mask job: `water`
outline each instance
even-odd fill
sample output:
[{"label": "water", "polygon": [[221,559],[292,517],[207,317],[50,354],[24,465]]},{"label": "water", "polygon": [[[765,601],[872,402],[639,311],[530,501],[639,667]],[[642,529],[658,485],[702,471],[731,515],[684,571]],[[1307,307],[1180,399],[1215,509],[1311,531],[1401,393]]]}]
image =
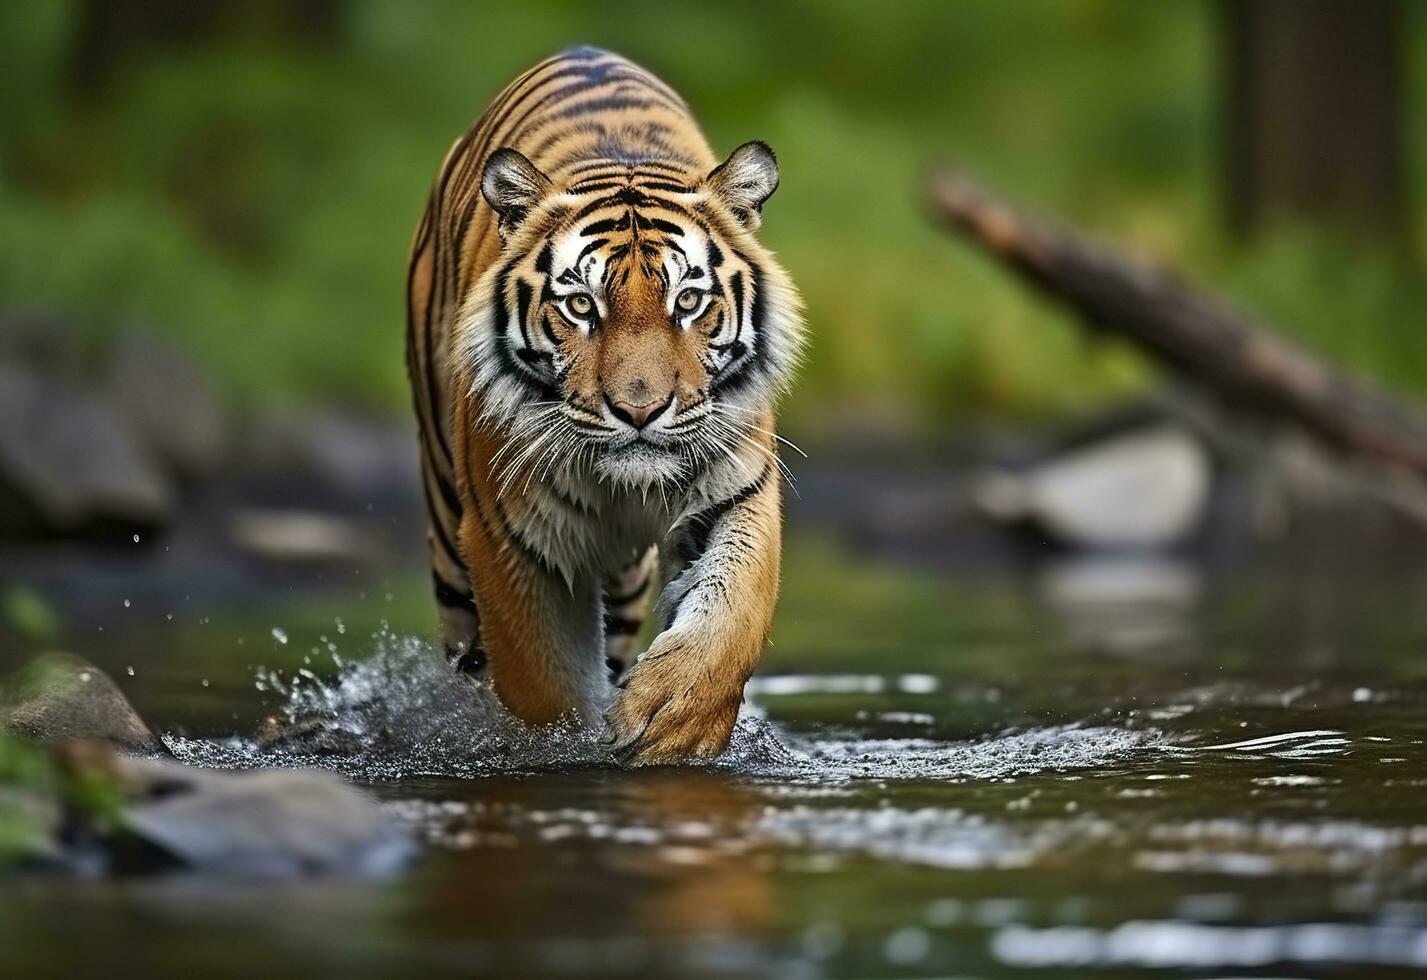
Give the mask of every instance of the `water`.
[{"label": "water", "polygon": [[[1418,976],[1427,971],[1427,636],[1422,577],[1410,572],[1370,581],[1267,574],[1207,578],[1179,568],[1190,588],[1104,595],[1105,569],[1062,566],[1025,575],[942,578],[867,564],[811,542],[794,546],[776,637],[725,758],[704,766],[626,772],[610,765],[594,737],[572,729],[530,733],[449,672],[424,640],[365,623],[359,603],[300,619],[289,609],[252,610],[247,628],[216,622],[192,633],[106,634],[105,664],[140,664],[125,684],[179,757],[204,766],[323,765],[367,786],[427,848],[410,873],[389,881],[227,882],[184,880],[10,883],[0,898],[0,948],[15,965],[95,972],[121,961],[133,973],[298,975],[852,977]],[[267,714],[295,733],[273,744],[252,736]],[[1130,581],[1169,581],[1152,567]]]}]

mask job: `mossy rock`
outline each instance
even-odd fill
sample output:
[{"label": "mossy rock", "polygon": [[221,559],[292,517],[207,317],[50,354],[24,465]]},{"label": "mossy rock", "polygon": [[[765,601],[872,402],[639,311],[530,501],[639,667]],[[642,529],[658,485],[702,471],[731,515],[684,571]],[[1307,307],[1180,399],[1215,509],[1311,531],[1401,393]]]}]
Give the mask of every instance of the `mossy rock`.
[{"label": "mossy rock", "polygon": [[79,740],[99,740],[127,753],[154,756],[168,756],[168,749],[135,710],[114,681],[106,673],[80,657],[63,653],[49,653],[36,658],[7,680],[0,690],[0,733],[24,736],[45,743]]}]

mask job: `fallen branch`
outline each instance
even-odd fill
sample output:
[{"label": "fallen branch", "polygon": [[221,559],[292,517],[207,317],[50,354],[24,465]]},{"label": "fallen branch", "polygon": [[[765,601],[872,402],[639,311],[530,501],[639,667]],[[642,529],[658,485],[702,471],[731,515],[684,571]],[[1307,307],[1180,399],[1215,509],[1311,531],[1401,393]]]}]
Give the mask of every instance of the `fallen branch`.
[{"label": "fallen branch", "polygon": [[935,177],[930,188],[934,213],[1048,293],[1069,305],[1094,327],[1123,336],[1180,375],[1214,392],[1230,406],[1293,422],[1329,446],[1427,481],[1427,419],[1405,403],[1332,367],[1264,327],[1168,274],[1090,243],[1076,235],[1028,218],[963,176],[946,172]]}]

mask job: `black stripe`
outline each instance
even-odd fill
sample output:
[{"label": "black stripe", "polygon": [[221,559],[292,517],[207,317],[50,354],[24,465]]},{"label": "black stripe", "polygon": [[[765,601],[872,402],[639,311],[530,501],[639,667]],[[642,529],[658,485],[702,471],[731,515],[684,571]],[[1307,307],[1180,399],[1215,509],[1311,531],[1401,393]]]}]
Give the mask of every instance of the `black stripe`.
[{"label": "black stripe", "polygon": [[523,360],[512,350],[508,335],[509,311],[504,299],[508,275],[518,260],[518,256],[509,262],[499,271],[495,284],[495,347],[506,373],[525,384],[540,397],[547,400],[558,400],[559,394],[544,376]]},{"label": "black stripe", "polygon": [[680,544],[680,557],[691,563],[698,560],[707,549],[710,535],[719,520],[735,507],[750,499],[762,489],[768,478],[772,464],[767,462],[756,480],[729,497],[712,505],[689,518],[686,524],[686,534]]},{"label": "black stripe", "polygon": [[533,348],[528,330],[528,324],[530,308],[533,295],[533,289],[528,283],[518,278],[516,282],[517,306],[517,313],[521,335],[526,348]]},{"label": "black stripe", "polygon": [[[630,213],[626,212],[619,217],[593,222],[581,228],[578,233],[581,236],[600,235],[608,232],[627,230],[630,226]],[[585,213],[581,212],[577,217],[583,217]],[[592,210],[599,210],[599,207]]]},{"label": "black stripe", "polygon": [[429,524],[433,537],[449,559],[455,566],[464,570],[465,566],[454,544],[450,539],[448,533],[440,516],[437,512],[434,501],[430,492],[429,481],[423,479],[423,493],[427,508]]},{"label": "black stripe", "polygon": [[[740,316],[734,344],[730,346],[735,354],[734,359],[711,384],[710,390],[728,394],[743,389],[766,368],[768,340],[765,321],[767,310],[759,268],[748,257],[736,252],[737,257],[747,265],[751,281],[751,293],[749,315],[751,329],[748,342],[739,349],[738,341],[742,338],[743,320]],[[741,285],[737,292],[741,298],[742,292]],[[731,286],[734,277],[730,277]]]},{"label": "black stripe", "polygon": [[599,180],[594,182],[577,184],[572,186],[568,189],[570,193],[579,194],[592,193],[599,191],[625,186],[625,182],[614,180]]},{"label": "black stripe", "polygon": [[433,569],[433,580],[435,588],[435,598],[440,605],[446,608],[460,608],[475,613],[476,609],[473,595],[456,588],[447,583],[437,572]]},{"label": "black stripe", "polygon": [[586,243],[579,254],[576,261],[576,267],[586,258],[589,253],[607,244],[610,239],[602,237],[597,237]]},{"label": "black stripe", "polygon": [[[409,261],[407,287],[407,353],[408,371],[412,376],[413,401],[423,429],[434,431],[437,444],[448,467],[452,464],[453,457],[444,430],[437,417],[438,402],[430,350],[432,335],[430,324],[431,315],[438,301],[435,273],[439,263],[440,250],[432,241],[435,232],[433,214],[434,200],[429,200],[418,231],[417,241]],[[421,321],[424,331],[419,333],[412,298],[417,266],[428,250],[432,250],[432,275],[428,290],[426,309]],[[419,392],[418,379],[423,380],[426,393],[426,403],[424,412]]]},{"label": "black stripe", "polygon": [[640,598],[645,594],[652,582],[653,577],[650,573],[644,577],[637,586],[624,593],[615,594],[607,591],[605,595],[606,604],[611,607],[623,606]]},{"label": "black stripe", "polygon": [[643,220],[651,227],[655,229],[672,235],[683,236],[685,229],[677,224],[658,218],[650,216],[644,216]]},{"label": "black stripe", "polygon": [[570,168],[568,172],[571,177],[596,170],[604,169],[622,173],[626,172],[629,168],[618,162],[604,157],[592,160],[586,161]]},{"label": "black stripe", "polygon": [[648,168],[656,170],[661,170],[681,175],[685,174],[685,168],[661,161],[653,160],[643,160],[638,163],[638,168]]},{"label": "black stripe", "polygon": [[642,627],[642,620],[637,620],[606,613],[604,617],[604,632],[608,635],[636,635]]},{"label": "black stripe", "polygon": [[562,120],[593,113],[629,109],[646,109],[668,104],[665,99],[613,94],[589,99],[565,107],[547,117],[548,121]]}]

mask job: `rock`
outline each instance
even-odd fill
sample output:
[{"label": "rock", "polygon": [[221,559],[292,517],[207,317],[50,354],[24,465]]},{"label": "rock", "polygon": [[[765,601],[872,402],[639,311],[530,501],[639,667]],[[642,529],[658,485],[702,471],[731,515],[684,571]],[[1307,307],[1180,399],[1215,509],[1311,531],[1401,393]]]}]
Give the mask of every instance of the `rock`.
[{"label": "rock", "polygon": [[143,446],[103,403],[62,382],[46,378],[15,364],[0,363],[0,535],[18,537],[131,533],[135,530],[151,530],[169,521],[174,497],[165,475]]},{"label": "rock", "polygon": [[71,319],[57,312],[38,310],[11,310],[0,314],[0,362],[18,364],[48,376],[77,381],[83,379],[85,364],[84,347]]},{"label": "rock", "polygon": [[1023,474],[998,473],[985,479],[975,495],[983,511],[999,521],[1034,523],[1064,545],[1092,549],[1150,549],[1166,547],[1186,538],[1202,521],[1211,488],[1212,470],[1208,452],[1199,440],[1181,428],[1167,425],[1120,434],[1073,450],[1042,463]]},{"label": "rock", "polygon": [[416,434],[409,422],[332,409],[305,409],[259,420],[245,436],[241,467],[244,475],[274,487],[296,484],[316,484],[325,505],[335,500],[348,506],[363,507],[375,499],[419,500],[421,494]]},{"label": "rock", "polygon": [[235,545],[246,553],[267,561],[298,564],[312,564],[357,561],[373,558],[378,552],[379,546],[367,529],[355,521],[335,515],[306,511],[274,510],[247,508],[233,513],[230,523],[230,535]]},{"label": "rock", "polygon": [[112,746],[96,741],[67,741],[46,749],[27,740],[0,737],[0,802],[7,817],[0,838],[0,865],[86,876],[184,871],[216,875],[271,878],[318,874],[376,875],[395,871],[415,853],[415,844],[375,801],[331,774],[313,770],[260,770],[237,773],[197,768],[166,759],[135,759],[117,753]]},{"label": "rock", "polygon": [[112,679],[103,671],[79,657],[62,653],[49,653],[33,660],[5,682],[0,698],[0,733],[20,735],[48,743],[79,739],[100,741],[126,752],[154,756],[169,755],[165,746],[138,714]]},{"label": "rock", "polygon": [[135,329],[121,331],[111,351],[107,389],[110,403],[154,456],[179,478],[192,483],[213,475],[220,468],[225,452],[226,423],[218,401],[201,371],[174,349]]},{"label": "rock", "polygon": [[329,773],[312,770],[261,770],[239,773],[200,769],[165,760],[123,760],[123,775],[138,788],[138,801],[125,809],[119,823],[131,834],[188,869],[227,875],[283,877],[311,874],[381,875],[397,869],[411,857],[415,846],[374,800]]}]

